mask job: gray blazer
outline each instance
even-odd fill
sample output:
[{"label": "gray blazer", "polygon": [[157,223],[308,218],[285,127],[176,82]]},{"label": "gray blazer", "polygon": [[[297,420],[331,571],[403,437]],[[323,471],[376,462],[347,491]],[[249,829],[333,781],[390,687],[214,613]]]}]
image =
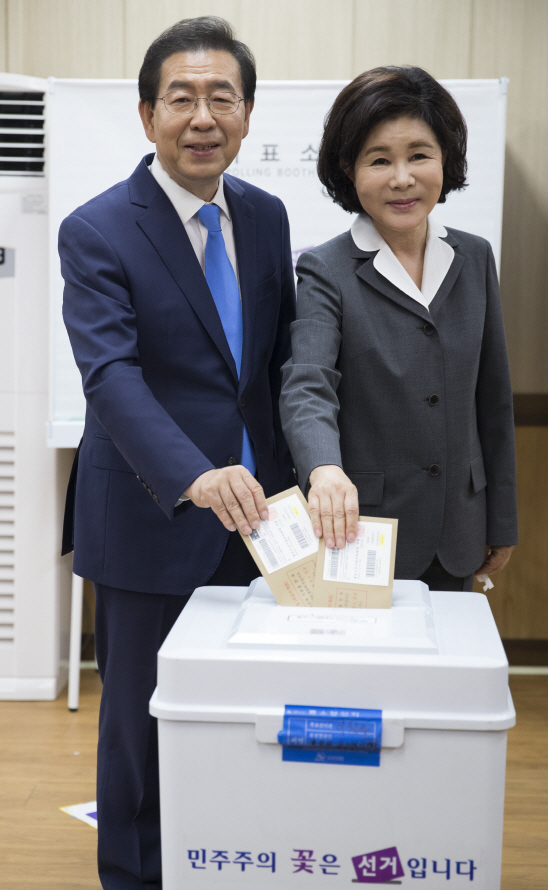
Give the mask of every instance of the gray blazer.
[{"label": "gray blazer", "polygon": [[512,396],[495,263],[489,242],[477,236],[448,228],[446,240],[455,250],[453,262],[428,310],[378,273],[373,264],[374,253],[357,248],[349,231],[302,255],[296,268],[299,280],[297,318],[292,327],[292,359],[284,365],[281,405],[282,423],[303,491],[307,487],[310,471],[320,464],[340,465],[357,487],[361,514],[399,518],[396,577],[416,579],[427,569],[436,553],[445,569],[459,578],[473,573],[483,562],[485,544],[508,545],[517,543],[514,434]]}]

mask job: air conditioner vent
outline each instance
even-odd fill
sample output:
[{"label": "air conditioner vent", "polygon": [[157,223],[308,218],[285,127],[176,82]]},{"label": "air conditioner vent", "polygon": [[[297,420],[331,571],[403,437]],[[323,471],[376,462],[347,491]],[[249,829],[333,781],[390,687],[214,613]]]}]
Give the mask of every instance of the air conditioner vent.
[{"label": "air conditioner vent", "polygon": [[5,115],[23,115],[36,116],[38,113],[43,119],[44,105],[32,104],[19,104],[15,105],[7,102],[3,103],[0,98],[0,114]]},{"label": "air conditioner vent", "polygon": [[22,91],[0,90],[0,102],[5,100],[21,102],[31,101],[32,102],[43,102],[44,93],[33,91]]},{"label": "air conditioner vent", "polygon": [[0,645],[14,641],[15,566],[15,438],[13,433],[0,431]]},{"label": "air conditioner vent", "polygon": [[11,143],[17,143],[26,144],[30,143],[37,144],[44,144],[44,134],[37,133],[27,134],[1,133],[1,142],[7,145]]},{"label": "air conditioner vent", "polygon": [[33,176],[44,176],[44,93],[36,92],[13,92],[0,90],[0,175]]}]

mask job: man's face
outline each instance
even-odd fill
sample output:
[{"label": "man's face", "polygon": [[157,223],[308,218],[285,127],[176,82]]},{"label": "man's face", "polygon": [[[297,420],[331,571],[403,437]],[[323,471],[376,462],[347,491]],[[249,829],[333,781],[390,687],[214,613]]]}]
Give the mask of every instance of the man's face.
[{"label": "man's face", "polygon": [[[241,102],[233,114],[217,115],[210,113],[206,101],[199,101],[196,108],[189,114],[173,114],[167,110],[163,101],[157,101],[153,110],[148,103],[140,101],[139,110],[148,140],[156,144],[157,155],[164,169],[178,184],[204,200],[210,201],[217,189],[219,178],[236,156],[249,129],[249,119],[253,104]],[[205,50],[196,52],[182,52],[174,54],[164,61],[161,71],[161,80],[158,95],[164,97],[169,91],[180,90],[197,97],[209,97],[220,91],[234,93],[241,98],[242,92],[239,64],[232,55],[223,51]]]}]

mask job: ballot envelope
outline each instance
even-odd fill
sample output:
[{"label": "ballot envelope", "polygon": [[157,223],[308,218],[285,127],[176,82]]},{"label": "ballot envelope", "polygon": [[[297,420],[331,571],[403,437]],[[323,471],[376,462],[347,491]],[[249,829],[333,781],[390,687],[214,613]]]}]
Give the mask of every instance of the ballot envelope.
[{"label": "ballot envelope", "polygon": [[242,535],[244,541],[279,605],[301,607],[317,606],[347,608],[391,608],[397,532],[397,519],[359,516],[357,539],[340,550],[326,548],[324,540],[316,537],[310,520],[307,503],[299,488],[295,487],[267,499],[269,520],[261,520],[260,527],[248,536]]}]

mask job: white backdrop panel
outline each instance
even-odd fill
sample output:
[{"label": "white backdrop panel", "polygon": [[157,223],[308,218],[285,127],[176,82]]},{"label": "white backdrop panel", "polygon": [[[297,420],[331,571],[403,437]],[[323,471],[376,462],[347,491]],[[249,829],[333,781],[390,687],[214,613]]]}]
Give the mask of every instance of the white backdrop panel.
[{"label": "white backdrop panel", "polygon": [[[77,446],[82,429],[85,406],[80,381],[61,316],[62,287],[57,250],[57,232],[62,219],[76,207],[130,175],[142,156],[153,148],[144,135],[136,109],[137,93],[136,81],[76,80],[51,80],[48,101],[48,161],[50,200],[51,362],[51,421],[48,427],[48,443],[54,447]],[[281,197],[289,213],[294,260],[304,250],[319,244],[348,229],[353,219],[324,195],[314,168],[325,115],[345,82],[331,81],[259,82],[250,132],[229,172]],[[437,206],[434,213],[442,223],[487,237],[499,263],[501,241],[507,80],[443,80],[457,101],[467,121],[469,132],[469,187],[461,193],[452,193],[445,204]]]},{"label": "white backdrop panel", "polygon": [[49,187],[51,336],[50,407],[50,423],[48,427],[48,443],[54,447],[67,447],[77,445],[81,436],[85,407],[80,375],[75,364],[61,313],[63,285],[57,249],[58,230],[63,219],[77,207],[121,180],[126,179],[151,147],[144,133],[137,110],[137,82],[126,80],[65,80],[50,78],[47,108],[47,166]]}]

